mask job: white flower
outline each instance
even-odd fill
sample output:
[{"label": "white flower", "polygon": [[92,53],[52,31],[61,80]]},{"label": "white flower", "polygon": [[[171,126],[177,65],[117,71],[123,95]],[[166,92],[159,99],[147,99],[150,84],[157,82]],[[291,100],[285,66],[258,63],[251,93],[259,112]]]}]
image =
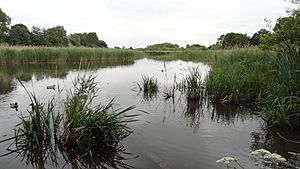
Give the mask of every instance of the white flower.
[{"label": "white flower", "polygon": [[232,157],[224,157],[216,161],[216,163],[223,163],[227,165],[232,161],[236,161],[238,160]]},{"label": "white flower", "polygon": [[274,163],[282,163],[286,161],[287,160],[280,155],[275,153],[271,153],[273,154],[265,154],[263,158],[271,161]]},{"label": "white flower", "polygon": [[267,150],[263,149],[260,149],[256,150],[250,153],[253,155],[262,155],[263,156],[267,154],[271,154],[271,152]]}]

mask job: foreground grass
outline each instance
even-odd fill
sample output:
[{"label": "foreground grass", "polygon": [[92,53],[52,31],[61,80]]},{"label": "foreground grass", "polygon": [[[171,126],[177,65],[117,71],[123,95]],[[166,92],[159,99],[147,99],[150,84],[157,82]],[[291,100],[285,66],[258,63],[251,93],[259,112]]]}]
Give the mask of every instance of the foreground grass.
[{"label": "foreground grass", "polygon": [[112,49],[94,48],[72,47],[59,48],[57,47],[0,47],[0,64],[23,64],[46,63],[70,63],[89,62],[93,61],[102,62],[107,60],[116,59],[125,61],[132,60],[139,57],[143,57],[145,53],[132,50],[120,49]]}]

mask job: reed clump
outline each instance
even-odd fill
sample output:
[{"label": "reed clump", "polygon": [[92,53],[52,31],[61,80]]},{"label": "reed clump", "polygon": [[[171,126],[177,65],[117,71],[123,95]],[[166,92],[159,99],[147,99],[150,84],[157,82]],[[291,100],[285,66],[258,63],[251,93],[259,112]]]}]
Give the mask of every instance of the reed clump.
[{"label": "reed clump", "polygon": [[199,71],[199,66],[194,66],[196,67],[189,67],[186,69],[182,69],[184,76],[180,83],[177,84],[177,88],[187,96],[185,97],[189,100],[199,100],[204,97],[204,88],[205,90],[204,83],[204,79],[202,79],[202,74],[200,70]]},{"label": "reed clump", "polygon": [[131,129],[127,127],[127,123],[135,121],[133,118],[137,115],[126,115],[127,112],[135,108],[133,105],[125,109],[113,109],[114,104],[112,99],[107,105],[94,105],[93,101],[99,91],[98,92],[97,83],[95,81],[95,76],[89,75],[85,75],[82,77],[78,77],[74,82],[74,90],[68,92],[68,94],[65,105],[66,117],[64,121],[64,131],[61,138],[61,143],[63,147],[75,149],[81,155],[92,155],[95,149],[101,147],[105,147],[116,146],[120,141],[131,133]]},{"label": "reed clump", "polygon": [[158,84],[157,79],[153,76],[151,77],[147,75],[142,75],[142,80],[140,85],[138,82],[138,85],[141,91],[142,90],[144,91],[142,92],[149,93],[156,93],[158,90]]}]

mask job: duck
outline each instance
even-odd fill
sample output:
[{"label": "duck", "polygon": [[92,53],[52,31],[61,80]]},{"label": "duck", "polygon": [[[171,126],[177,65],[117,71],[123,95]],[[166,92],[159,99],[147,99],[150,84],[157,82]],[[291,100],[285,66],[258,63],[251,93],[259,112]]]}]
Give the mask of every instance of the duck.
[{"label": "duck", "polygon": [[55,90],[55,85],[51,85],[53,86],[47,86],[47,89],[51,89]]},{"label": "duck", "polygon": [[14,103],[10,103],[10,107],[16,109],[18,108],[18,103],[16,102]]}]

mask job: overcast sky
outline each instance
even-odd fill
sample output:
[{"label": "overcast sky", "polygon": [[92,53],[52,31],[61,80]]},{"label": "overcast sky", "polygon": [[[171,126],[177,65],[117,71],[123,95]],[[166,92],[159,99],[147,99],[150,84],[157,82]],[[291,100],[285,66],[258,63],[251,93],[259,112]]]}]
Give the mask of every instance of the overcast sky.
[{"label": "overcast sky", "polygon": [[175,43],[183,46],[196,43],[208,46],[215,43],[218,37],[222,34],[231,32],[246,33],[250,35],[262,28],[266,28],[265,18],[275,21],[277,17],[286,16],[286,8],[295,8],[296,6],[282,0],[181,0],[0,0],[0,8],[12,18],[12,24],[22,23],[26,25],[30,30],[32,26],[47,28],[59,25],[63,25],[68,33],[89,32],[96,32],[99,38],[107,42],[110,47],[118,46],[133,47],[144,47],[150,44],[156,43],[167,42]]}]

